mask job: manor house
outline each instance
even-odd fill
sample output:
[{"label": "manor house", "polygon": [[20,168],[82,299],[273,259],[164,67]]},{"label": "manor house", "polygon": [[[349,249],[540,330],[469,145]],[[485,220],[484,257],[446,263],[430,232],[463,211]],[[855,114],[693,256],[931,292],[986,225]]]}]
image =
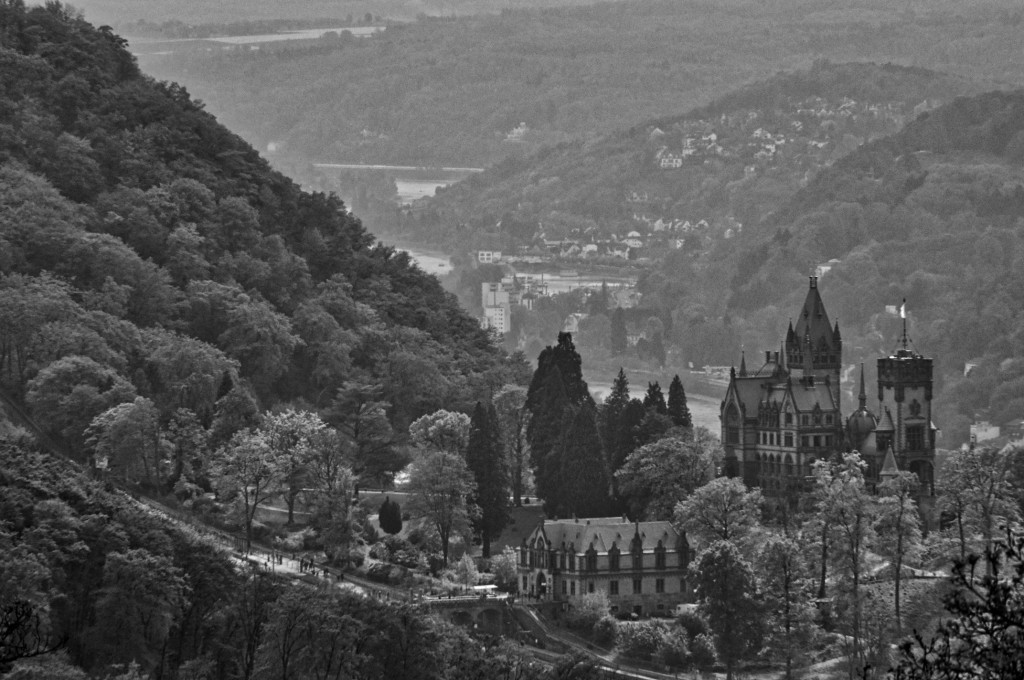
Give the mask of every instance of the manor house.
[{"label": "manor house", "polygon": [[840,377],[842,366],[842,341],[838,322],[832,325],[819,292],[817,277],[812,275],[806,297],[795,326],[791,323],[778,351],[765,352],[763,365],[750,371],[743,356],[738,372],[731,368],[729,385],[721,406],[722,441],[725,451],[725,474],[742,478],[749,487],[759,487],[765,496],[793,500],[797,494],[808,489],[813,463],[847,450],[858,450],[867,463],[866,482],[872,488],[897,469],[909,470],[920,476],[922,497],[934,497],[935,426],[932,422],[932,361],[910,349],[905,325],[899,348],[892,355],[878,359],[877,411],[868,409],[863,364],[860,370],[859,407],[844,420],[841,406]]},{"label": "manor house", "polygon": [[667,521],[631,522],[624,517],[547,520],[540,523],[522,543],[519,556],[520,593],[548,601],[574,602],[587,593],[603,592],[608,596],[613,612],[628,612],[644,615],[670,614],[676,605],[686,602],[687,585],[686,576],[690,555],[687,540]]}]

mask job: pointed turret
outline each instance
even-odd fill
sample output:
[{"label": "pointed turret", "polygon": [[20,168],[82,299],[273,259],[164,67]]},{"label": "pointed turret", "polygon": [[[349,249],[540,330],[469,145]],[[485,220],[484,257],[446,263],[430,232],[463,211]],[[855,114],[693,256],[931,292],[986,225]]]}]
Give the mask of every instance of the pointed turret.
[{"label": "pointed turret", "polygon": [[739,374],[740,377],[747,377],[747,371],[745,363],[745,353],[741,353],[741,362]]},{"label": "pointed turret", "polygon": [[834,323],[833,338],[833,343],[841,343],[841,335],[838,322],[838,318]]},{"label": "pointed turret", "polygon": [[890,443],[887,449],[882,467],[879,475],[882,481],[896,477],[899,472],[899,468],[897,464],[893,449]]},{"label": "pointed turret", "polygon": [[833,346],[838,340],[836,334],[838,327],[834,330],[826,311],[817,286],[817,277],[813,276],[810,279],[810,286],[794,330],[795,338],[802,338],[808,336],[812,338],[837,338],[832,341]]},{"label": "pointed turret", "polygon": [[795,334],[792,322],[792,319],[790,319],[787,333],[786,335],[785,344],[791,344],[795,342]]}]

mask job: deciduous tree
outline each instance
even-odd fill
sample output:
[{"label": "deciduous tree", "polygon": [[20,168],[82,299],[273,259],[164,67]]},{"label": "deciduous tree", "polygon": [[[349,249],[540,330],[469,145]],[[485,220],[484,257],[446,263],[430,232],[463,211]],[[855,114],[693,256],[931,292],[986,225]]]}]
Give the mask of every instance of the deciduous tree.
[{"label": "deciduous tree", "polygon": [[698,488],[676,505],[674,519],[676,526],[690,537],[705,545],[718,541],[728,541],[745,548],[760,522],[762,495],[758,489],[748,490],[741,480],[734,478],[719,477]]},{"label": "deciduous tree", "polygon": [[229,498],[234,497],[241,503],[240,509],[246,533],[246,550],[251,549],[253,523],[258,508],[280,493],[286,484],[286,463],[280,459],[278,451],[268,443],[266,435],[260,432],[240,431],[229,442],[215,452],[211,467],[211,476],[219,493]]},{"label": "deciduous tree", "polygon": [[[451,539],[454,534],[465,534],[469,527],[470,515],[467,500],[475,491],[475,481],[461,453],[436,448],[432,446],[422,446],[417,452],[409,471],[410,510],[413,514],[426,518],[437,532],[441,542],[443,562],[447,567]],[[451,441],[446,436],[443,441]]]},{"label": "deciduous tree", "polygon": [[903,578],[903,567],[909,562],[915,561],[922,551],[922,535],[919,511],[915,500],[920,484],[916,474],[902,470],[895,476],[884,481],[879,488],[880,497],[875,529],[877,537],[876,552],[889,559],[894,582],[894,612],[897,638],[902,636],[901,589]]},{"label": "deciduous tree", "polygon": [[715,636],[719,657],[725,662],[727,679],[733,678],[736,663],[742,660],[758,649],[763,633],[762,607],[753,570],[738,548],[727,540],[717,540],[699,554],[692,568],[696,595],[700,612],[706,619]]},{"label": "deciduous tree", "polygon": [[620,495],[626,500],[634,517],[649,519],[670,519],[677,503],[713,479],[716,467],[723,455],[720,442],[717,437],[704,428],[698,428],[690,433],[667,437],[641,447],[629,454],[624,464],[615,474]]}]

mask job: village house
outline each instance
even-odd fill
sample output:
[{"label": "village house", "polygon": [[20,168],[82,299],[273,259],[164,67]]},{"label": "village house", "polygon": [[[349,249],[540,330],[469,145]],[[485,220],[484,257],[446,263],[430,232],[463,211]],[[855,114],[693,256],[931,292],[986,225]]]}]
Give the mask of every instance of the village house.
[{"label": "village house", "polygon": [[518,571],[523,595],[548,601],[575,602],[588,593],[602,592],[608,597],[613,612],[647,615],[670,614],[675,606],[688,601],[687,569],[690,559],[690,548],[685,536],[681,534],[667,521],[630,522],[624,517],[546,520],[537,525],[520,547]]}]

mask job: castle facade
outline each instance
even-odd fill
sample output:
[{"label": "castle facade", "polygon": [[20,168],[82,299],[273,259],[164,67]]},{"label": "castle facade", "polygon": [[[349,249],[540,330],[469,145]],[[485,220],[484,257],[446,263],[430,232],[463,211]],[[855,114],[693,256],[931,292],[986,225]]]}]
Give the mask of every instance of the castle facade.
[{"label": "castle facade", "polygon": [[845,419],[841,407],[842,341],[838,323],[832,324],[820,295],[816,277],[811,277],[806,297],[795,326],[791,323],[779,351],[766,351],[763,365],[750,371],[743,356],[738,372],[734,367],[720,412],[726,475],[742,478],[748,486],[760,488],[765,496],[792,499],[809,488],[813,462],[855,449],[867,461],[866,481],[871,488],[899,469],[916,473],[921,481],[921,497],[934,496],[935,427],[932,421],[932,361],[909,349],[905,326],[900,348],[888,357],[878,358],[877,412],[868,408],[862,364],[858,408]]}]

